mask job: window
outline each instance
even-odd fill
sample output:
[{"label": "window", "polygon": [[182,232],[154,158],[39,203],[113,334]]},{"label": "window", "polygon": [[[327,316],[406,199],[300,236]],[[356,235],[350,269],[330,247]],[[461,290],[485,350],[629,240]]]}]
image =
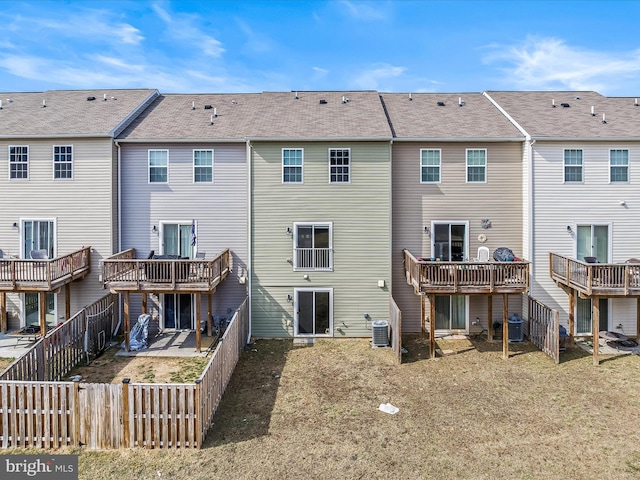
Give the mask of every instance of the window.
[{"label": "window", "polygon": [[329,222],[320,224],[294,224],[294,270],[318,270],[331,271],[333,267],[332,242],[332,225]]},{"label": "window", "polygon": [[629,164],[628,159],[628,155],[629,151],[625,149],[619,149],[615,150],[610,150],[610,182],[629,182],[629,173],[628,168]]},{"label": "window", "polygon": [[303,179],[303,149],[282,149],[282,163],[283,167],[282,174],[282,183],[302,183]]},{"label": "window", "polygon": [[194,183],[213,183],[213,150],[194,150],[193,155]]},{"label": "window", "polygon": [[168,183],[168,150],[149,150],[148,153],[149,177],[149,183]]},{"label": "window", "polygon": [[73,178],[73,146],[54,146],[54,179],[69,179]]},{"label": "window", "polygon": [[466,151],[467,161],[466,159],[467,167],[467,183],[486,183],[486,149],[469,149]]},{"label": "window", "polygon": [[441,161],[441,150],[437,149],[435,150],[421,149],[421,183],[440,183]]},{"label": "window", "polygon": [[294,336],[332,336],[333,328],[333,290],[320,288],[316,289],[296,288],[294,291],[296,305],[294,321]]},{"label": "window", "polygon": [[329,149],[330,171],[330,183],[350,183],[350,149]]},{"label": "window", "polygon": [[582,150],[576,149],[566,149],[564,152],[564,182],[583,182],[583,161]]},{"label": "window", "polygon": [[28,165],[29,157],[28,146],[9,146],[9,161],[10,179],[28,179]]}]

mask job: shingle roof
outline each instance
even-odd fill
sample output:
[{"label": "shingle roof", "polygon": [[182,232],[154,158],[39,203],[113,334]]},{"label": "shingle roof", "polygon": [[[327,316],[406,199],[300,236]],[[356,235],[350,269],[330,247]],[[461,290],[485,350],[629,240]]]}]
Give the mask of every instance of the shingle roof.
[{"label": "shingle roof", "polygon": [[260,108],[256,115],[251,134],[254,138],[318,139],[333,138],[378,138],[391,139],[391,132],[378,93],[374,91],[301,91],[297,92],[264,92],[261,96]]},{"label": "shingle roof", "polygon": [[[475,138],[484,139],[519,138],[523,136],[503,114],[480,93],[414,93],[410,94],[388,93],[380,93],[385,104],[397,139],[466,139]],[[463,106],[459,106],[459,101],[463,101]]]},{"label": "shingle roof", "polygon": [[[616,98],[606,97],[591,91],[578,92],[574,91],[515,91],[511,92],[491,91],[486,93],[533,137],[539,138],[543,137],[569,139],[593,139],[636,138],[640,137],[640,107],[635,107],[633,98]],[[606,123],[601,122],[604,112]],[[590,115],[593,106],[595,115]]]},{"label": "shingle roof", "polygon": [[[157,91],[153,89],[138,89],[124,90],[52,90],[43,92],[15,93],[0,93],[2,104],[0,111],[0,137],[25,136],[43,137],[48,136],[108,136],[133,112]],[[102,100],[106,94],[107,101]],[[94,100],[87,99],[94,96]]]},{"label": "shingle roof", "polygon": [[[158,97],[122,134],[119,138],[125,140],[165,139],[169,140],[192,139],[215,139],[242,140],[250,134],[259,108],[260,94],[169,94]],[[217,116],[213,118],[213,126],[210,121],[215,112]]]}]

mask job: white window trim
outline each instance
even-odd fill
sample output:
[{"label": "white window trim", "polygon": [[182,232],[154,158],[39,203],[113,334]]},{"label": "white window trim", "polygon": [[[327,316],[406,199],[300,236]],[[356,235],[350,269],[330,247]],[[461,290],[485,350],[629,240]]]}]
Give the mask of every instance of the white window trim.
[{"label": "white window trim", "polygon": [[[609,148],[609,184],[626,184],[630,183],[630,152],[628,148]],[[611,171],[612,167],[611,160],[611,151],[627,151],[627,163],[626,167],[627,171],[627,181],[612,181],[611,176]],[[616,167],[620,167],[620,165],[616,165]],[[584,164],[584,159],[583,162]]]},{"label": "white window trim", "polygon": [[[215,156],[214,149],[193,149],[192,151],[193,183],[196,184],[213,184],[215,179],[214,178],[214,172]],[[211,152],[211,181],[196,181],[196,174],[195,153],[197,152]],[[202,169],[202,166],[198,167]]]},{"label": "white window trim", "polygon": [[[420,150],[419,167],[419,178],[421,184],[438,184],[442,183],[442,150],[439,148],[424,148]],[[427,152],[430,151],[435,151],[439,152],[439,162],[438,166],[439,176],[438,175],[439,181],[423,181],[422,171],[423,167],[426,167],[422,165],[423,156],[423,152]],[[432,165],[427,167],[433,167]],[[466,157],[465,160],[466,163]]]},{"label": "white window trim", "polygon": [[[285,185],[292,184],[297,185],[304,184],[304,148],[291,147],[293,148],[281,148],[281,183]],[[284,176],[284,171],[285,167],[284,162],[284,152],[292,150],[301,151],[302,155],[301,156],[301,164],[299,168],[301,169],[301,179],[299,182],[287,181],[285,183]]]},{"label": "white window trim", "polygon": [[[294,271],[334,271],[333,244],[333,222],[294,222],[293,231],[293,252],[292,263]],[[297,259],[298,229],[300,227],[306,227],[304,226],[323,227],[329,227],[329,268],[317,268],[301,267],[297,266]]]},{"label": "white window trim", "polygon": [[158,223],[158,249],[157,251],[159,255],[165,255],[165,244],[163,243],[164,235],[165,225],[190,225],[195,222],[196,240],[196,244],[192,248],[194,255],[197,250],[198,244],[198,221],[190,219],[184,219],[182,220],[160,220]]},{"label": "white window trim", "polygon": [[[334,314],[333,297],[333,288],[312,288],[306,287],[304,288],[294,288],[293,306],[294,310],[294,337],[313,338],[333,337]],[[319,333],[313,334],[302,334],[298,332],[299,328],[299,316],[297,312],[298,292],[329,292],[329,322],[328,333],[320,334]]]},{"label": "white window trim", "polygon": [[[148,184],[158,184],[163,185],[169,183],[169,162],[170,164],[169,155],[169,149],[148,149],[147,176],[148,174]],[[167,178],[166,182],[151,182],[151,170],[150,159],[151,155],[150,154],[152,151],[157,152],[161,151],[166,152],[166,156],[167,166],[166,164],[167,173],[166,178]]]},{"label": "white window trim", "polygon": [[[7,150],[8,154],[8,179],[13,182],[18,181],[28,181],[30,178],[30,150],[29,145],[9,145]],[[11,148],[18,148],[18,147],[27,149],[27,163],[26,161],[27,167],[27,173],[26,178],[11,178],[11,166],[12,165],[11,158]]]},{"label": "white window trim", "polygon": [[[343,185],[351,184],[352,170],[352,161],[351,148],[332,147],[328,149],[328,170],[329,178],[328,176],[329,184],[333,185],[340,184],[345,184]],[[349,159],[348,157],[349,162],[348,167],[348,175],[349,181],[331,181],[331,166],[332,168],[331,159],[331,152],[338,150],[348,151]]]},{"label": "white window trim", "polygon": [[[58,144],[52,146],[52,176],[53,180],[58,181],[68,181],[74,179],[75,171],[74,165],[75,155],[75,150],[74,145],[70,144]],[[55,147],[71,147],[71,177],[67,178],[56,178],[55,173],[55,168],[56,164],[55,157]],[[60,164],[64,163],[65,164],[70,162],[59,162]]]},{"label": "white window trim", "polygon": [[[585,154],[583,148],[563,148],[563,159],[562,166],[563,180],[563,184],[584,184],[585,176]],[[581,168],[581,181],[567,181],[566,176],[566,171],[565,169],[567,166],[565,162],[566,160],[566,151],[582,151],[582,162],[580,166]]]},{"label": "white window trim", "polygon": [[[465,151],[465,183],[470,184],[486,184],[488,181],[488,154],[486,148],[466,148]],[[469,158],[468,156],[470,151],[484,151],[484,162],[485,160],[484,169],[484,181],[469,181],[469,169],[470,165],[468,163]],[[476,164],[472,167],[478,167]]]},{"label": "white window trim", "polygon": [[463,259],[469,259],[469,249],[470,235],[469,230],[470,226],[470,222],[465,220],[432,220],[430,226],[430,246],[431,258],[434,258],[436,252],[434,251],[435,237],[433,237],[435,230],[435,224],[448,224],[465,225],[465,233]]},{"label": "white window trim", "polygon": [[55,259],[57,256],[57,217],[21,217],[19,220],[20,231],[19,234],[20,247],[19,248],[19,258],[24,260],[24,241],[25,243],[24,234],[24,223],[37,221],[38,222],[53,222],[53,254]]}]

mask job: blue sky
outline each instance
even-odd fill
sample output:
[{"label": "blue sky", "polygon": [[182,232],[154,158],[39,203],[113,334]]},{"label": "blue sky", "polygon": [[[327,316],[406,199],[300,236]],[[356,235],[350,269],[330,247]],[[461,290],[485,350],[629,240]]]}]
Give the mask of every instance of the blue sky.
[{"label": "blue sky", "polygon": [[123,88],[157,88],[163,93],[233,92],[371,89],[394,92],[480,92],[486,90],[594,90],[609,96],[640,96],[640,2],[632,1],[383,1],[334,0],[330,1],[19,1],[0,0],[0,91],[39,91],[49,89]]}]

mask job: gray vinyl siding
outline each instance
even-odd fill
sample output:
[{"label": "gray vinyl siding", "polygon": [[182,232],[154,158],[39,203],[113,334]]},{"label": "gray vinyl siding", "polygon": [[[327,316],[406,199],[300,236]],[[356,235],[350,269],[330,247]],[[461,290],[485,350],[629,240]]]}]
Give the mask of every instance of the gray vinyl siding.
[{"label": "gray vinyl siding", "polygon": [[[407,249],[416,257],[431,257],[431,236],[424,233],[424,226],[431,226],[431,222],[439,220],[468,222],[468,258],[476,258],[478,246],[486,245],[492,253],[498,247],[510,247],[516,256],[522,257],[523,208],[522,157],[522,142],[486,143],[445,143],[395,142],[393,148],[393,296],[402,313],[404,332],[419,332],[421,328],[421,300],[407,284],[403,264],[403,249]],[[420,152],[422,148],[441,149],[441,184],[420,184]],[[468,148],[487,150],[486,183],[471,184],[466,182],[466,152]],[[482,323],[477,329],[486,328],[487,322],[486,298],[471,295],[469,303],[469,324],[479,316]],[[502,320],[502,295],[494,296],[493,309],[493,320]],[[509,314],[520,311],[520,296],[509,296]],[[491,229],[482,229],[482,219],[490,219]],[[478,242],[479,234],[485,234],[487,239],[485,244]]]},{"label": "gray vinyl siding", "polygon": [[[106,294],[98,280],[100,260],[111,254],[114,219],[112,215],[112,165],[115,160],[112,156],[112,143],[110,139],[70,139],[31,139],[3,140],[0,145],[0,224],[7,228],[0,228],[0,247],[6,256],[19,256],[21,251],[20,232],[10,227],[14,222],[21,224],[21,219],[54,219],[56,223],[56,254],[61,255],[73,252],[85,246],[92,246],[91,272],[84,279],[71,283],[70,300],[72,315],[84,306]],[[8,145],[29,145],[29,180],[9,180]],[[73,179],[53,180],[53,145],[73,145]],[[9,319],[14,326],[21,314],[20,294],[7,295]],[[59,318],[64,315],[64,289],[57,296],[57,313]]]},{"label": "gray vinyl siding", "polygon": [[[535,192],[535,265],[532,292],[537,299],[560,312],[561,323],[567,326],[569,300],[567,294],[552,281],[549,274],[549,252],[576,258],[576,237],[567,232],[568,225],[575,229],[575,224],[610,224],[610,262],[621,263],[632,257],[640,258],[640,243],[638,239],[638,210],[640,206],[640,144],[631,142],[545,142],[538,140],[534,146]],[[636,334],[636,299],[611,299],[610,304],[610,317],[613,327],[622,322],[625,334]],[[566,148],[583,150],[583,182],[574,184],[563,183],[563,153]],[[629,183],[609,183],[609,149],[629,149]],[[624,199],[626,206],[619,205]]]},{"label": "gray vinyl siding", "polygon": [[[294,303],[287,301],[287,295],[294,297],[294,288],[333,288],[333,336],[366,337],[371,335],[370,324],[363,316],[367,312],[373,320],[388,320],[391,274],[390,243],[390,151],[388,142],[336,142],[310,143],[252,143],[252,333],[258,337],[293,337]],[[334,268],[332,272],[309,271],[295,271],[288,261],[293,255],[293,235],[287,234],[286,229],[294,227],[294,222],[332,222],[333,231]],[[351,184],[329,184],[328,152],[329,148],[351,148]],[[282,148],[304,148],[304,184],[282,184]],[[385,280],[385,288],[378,288],[378,280]],[[304,274],[310,275],[308,280],[303,279]]]},{"label": "gray vinyl siding", "polygon": [[[153,144],[121,143],[122,191],[122,251],[134,247],[138,258],[146,258],[150,251],[161,252],[160,236],[151,229],[162,221],[190,222],[195,219],[197,226],[197,250],[206,252],[206,259],[210,259],[228,247],[231,251],[233,272],[217,289],[213,297],[212,314],[225,316],[230,307],[234,312],[247,296],[246,286],[239,283],[239,276],[247,276],[247,175],[245,143],[217,144],[213,143],[201,144],[182,143],[174,144]],[[168,184],[148,184],[148,149],[165,149],[169,151]],[[193,153],[193,149],[214,149],[213,183],[193,183]],[[141,295],[132,295],[131,300],[131,315],[135,320],[141,311]],[[202,295],[202,311],[207,312],[207,296]]]}]

